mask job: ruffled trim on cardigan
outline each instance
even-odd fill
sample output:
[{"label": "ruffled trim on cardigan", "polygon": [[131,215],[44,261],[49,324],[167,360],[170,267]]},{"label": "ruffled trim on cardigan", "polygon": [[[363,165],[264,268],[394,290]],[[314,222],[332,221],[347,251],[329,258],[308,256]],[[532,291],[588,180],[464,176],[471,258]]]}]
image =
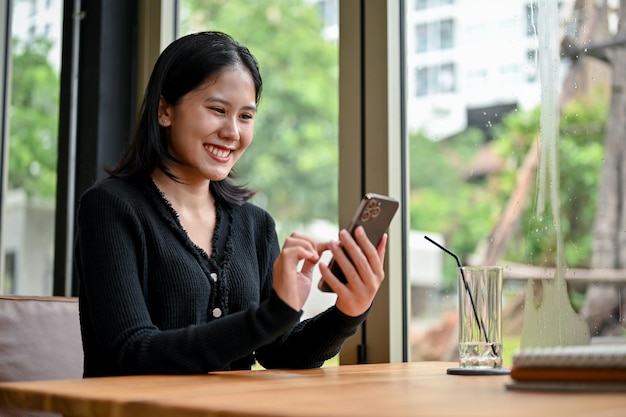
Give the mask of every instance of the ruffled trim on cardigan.
[{"label": "ruffled trim on cardigan", "polygon": [[[233,242],[229,232],[232,222],[232,211],[226,209],[216,198],[216,224],[213,233],[212,242],[213,254],[209,255],[206,251],[194,243],[181,223],[179,214],[156,183],[150,178],[149,182],[153,191],[155,191],[159,197],[160,203],[158,208],[171,227],[180,232],[184,236],[186,241],[195,251],[199,262],[204,271],[209,282],[213,289],[210,301],[211,305],[219,305],[224,315],[229,313],[229,285],[225,282],[234,251]],[[218,243],[223,233],[227,234],[223,250],[223,257],[220,263],[217,260]],[[211,277],[212,273],[218,274],[218,277],[216,281]],[[228,216],[227,222],[222,223],[222,216]],[[215,303],[215,298],[219,298],[219,302]]]}]

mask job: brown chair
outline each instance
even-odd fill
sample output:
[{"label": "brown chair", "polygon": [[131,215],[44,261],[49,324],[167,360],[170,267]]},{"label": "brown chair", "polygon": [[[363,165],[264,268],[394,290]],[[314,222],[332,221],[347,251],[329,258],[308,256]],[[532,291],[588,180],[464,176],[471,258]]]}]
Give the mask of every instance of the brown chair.
[{"label": "brown chair", "polygon": [[[83,370],[83,354],[79,322],[78,299],[73,297],[29,296],[0,295],[0,381],[16,381],[81,378]],[[57,414],[27,412],[23,410],[0,409],[0,417],[51,417]]]}]

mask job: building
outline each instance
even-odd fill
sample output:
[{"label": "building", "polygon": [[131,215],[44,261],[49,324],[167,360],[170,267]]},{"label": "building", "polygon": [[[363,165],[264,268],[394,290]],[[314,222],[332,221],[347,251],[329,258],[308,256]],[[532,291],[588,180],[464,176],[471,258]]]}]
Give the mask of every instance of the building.
[{"label": "building", "polygon": [[[537,36],[538,2],[526,0],[505,0],[497,2],[490,0],[405,0],[405,35],[408,130],[412,132],[421,131],[434,140],[444,139],[471,126],[482,129],[488,135],[489,128],[500,121],[503,115],[515,109],[531,109],[540,103],[540,82],[537,69]],[[325,24],[324,32],[327,39],[338,39],[338,0],[307,0],[317,5]],[[560,3],[561,22],[571,21],[573,0],[565,0]],[[561,73],[567,68],[564,63]]]},{"label": "building", "polygon": [[38,38],[43,38],[48,39],[51,43],[52,47],[49,58],[53,67],[60,70],[61,50],[61,24],[62,4],[61,0],[19,0],[14,3],[13,14],[12,37],[26,42]]},{"label": "building", "polygon": [[[407,120],[409,131],[422,131],[434,140],[443,139],[472,126],[486,130],[499,121],[504,114],[516,108],[527,109],[537,106],[540,101],[540,89],[536,61],[537,40],[536,25],[538,16],[537,3],[526,0],[407,0],[406,21]],[[568,0],[561,2],[561,16],[570,16],[573,1]]]}]

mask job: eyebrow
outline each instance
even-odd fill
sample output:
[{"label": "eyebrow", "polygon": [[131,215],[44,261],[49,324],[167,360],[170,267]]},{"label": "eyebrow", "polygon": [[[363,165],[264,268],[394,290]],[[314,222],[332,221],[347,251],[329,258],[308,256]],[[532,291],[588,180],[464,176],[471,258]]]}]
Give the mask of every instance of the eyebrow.
[{"label": "eyebrow", "polygon": [[[224,99],[218,97],[212,96],[213,97],[209,97],[204,101],[211,102],[217,102],[221,103],[225,105],[232,105],[230,102]],[[257,113],[257,107],[254,105],[247,105],[242,108],[242,110],[245,110]]]}]

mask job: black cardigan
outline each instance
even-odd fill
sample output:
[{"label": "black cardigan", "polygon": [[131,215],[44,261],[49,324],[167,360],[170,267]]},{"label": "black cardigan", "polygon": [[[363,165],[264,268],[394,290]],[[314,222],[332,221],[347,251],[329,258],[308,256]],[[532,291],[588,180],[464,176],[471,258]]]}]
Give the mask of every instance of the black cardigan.
[{"label": "black cardigan", "polygon": [[191,241],[178,220],[176,213],[151,180],[107,179],[94,185],[82,195],[79,206],[75,258],[80,287],[79,294],[85,377],[136,374],[186,374],[205,373],[213,370],[250,369],[256,358],[263,367],[305,368],[321,366],[324,361],[337,354],[346,338],[354,333],[367,314],[354,318],[345,315],[333,307],[310,319],[300,321],[301,312],[294,311],[272,291],[273,264],[279,252],[274,220],[267,212],[249,203],[232,209],[217,204],[217,226],[214,235],[214,252],[210,257]]}]

